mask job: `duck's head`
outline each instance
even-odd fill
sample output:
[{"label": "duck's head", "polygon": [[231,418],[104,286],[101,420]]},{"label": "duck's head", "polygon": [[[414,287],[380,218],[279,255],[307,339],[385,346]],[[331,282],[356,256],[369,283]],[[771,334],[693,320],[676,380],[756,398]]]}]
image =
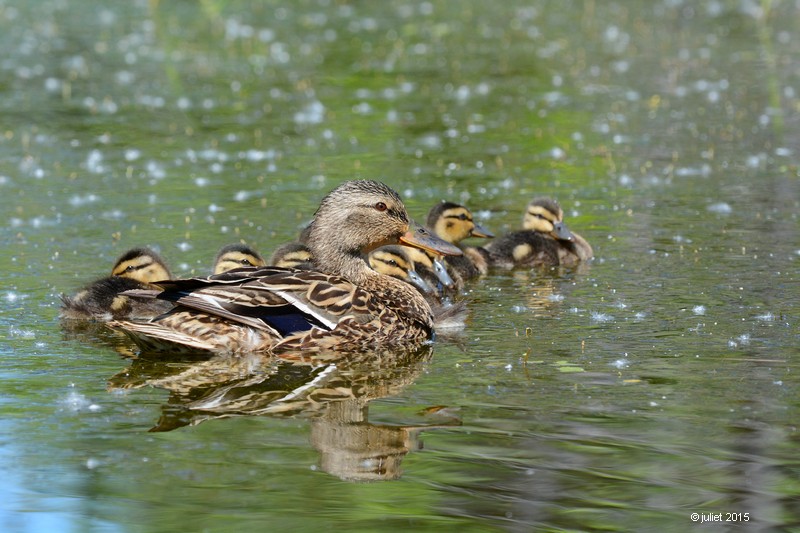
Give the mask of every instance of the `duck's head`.
[{"label": "duck's head", "polygon": [[369,265],[377,272],[397,278],[412,284],[427,294],[433,293],[433,289],[416,271],[413,263],[408,256],[406,250],[411,250],[411,247],[391,245],[379,248],[371,252],[368,257]]},{"label": "duck's head", "polygon": [[224,246],[220,249],[215,258],[213,271],[215,275],[231,270],[242,267],[265,266],[266,262],[260,254],[252,248],[244,244],[237,243]]},{"label": "duck's head", "polygon": [[311,253],[316,266],[328,272],[357,278],[364,274],[364,269],[370,273],[363,258],[371,251],[382,246],[400,244],[420,248],[447,255],[461,255],[460,249],[431,235],[420,234],[417,227],[413,227],[403,203],[398,194],[383,183],[370,180],[355,180],[345,182],[329,193],[322,201],[308,230],[306,243]]},{"label": "duck's head", "polygon": [[116,276],[128,278],[144,283],[150,283],[163,280],[168,280],[172,278],[171,273],[164,260],[155,252],[148,248],[134,248],[129,250],[118,258],[112,269],[112,276]]},{"label": "duck's head", "polygon": [[476,237],[493,238],[494,234],[478,224],[474,222],[472,213],[464,206],[453,202],[443,201],[433,207],[428,214],[427,226],[433,230],[438,237],[453,244],[457,244],[468,237]]},{"label": "duck's head", "polygon": [[574,241],[574,236],[563,221],[563,212],[557,201],[549,198],[536,198],[528,204],[523,220],[523,229],[535,231],[549,235],[558,240],[570,241]]}]

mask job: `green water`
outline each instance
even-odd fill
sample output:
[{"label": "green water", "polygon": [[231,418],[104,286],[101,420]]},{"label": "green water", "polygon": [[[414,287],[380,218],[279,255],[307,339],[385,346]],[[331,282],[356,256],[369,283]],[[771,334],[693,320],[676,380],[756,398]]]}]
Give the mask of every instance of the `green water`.
[{"label": "green water", "polygon": [[[792,1],[476,2],[17,2],[0,0],[0,209],[2,228],[0,307],[0,527],[5,531],[353,531],[712,530],[799,530],[800,382],[799,284],[800,5]],[[420,220],[441,198],[466,203],[495,234],[517,228],[526,202],[538,194],[559,198],[570,227],[593,243],[596,259],[577,270],[496,272],[466,287],[471,318],[463,334],[439,337],[430,353],[342,365],[323,374],[248,360],[203,362],[131,359],[130,347],[102,329],[70,330],[57,321],[59,297],[104,274],[125,249],[143,244],[159,248],[178,276],[206,274],[218,247],[242,239],[266,254],[297,234],[327,190],[353,177],[381,179],[402,193],[410,214]],[[286,388],[310,383],[295,405],[270,404],[276,383]],[[692,512],[745,520],[739,523],[693,523]],[[178,377],[194,373],[206,379],[194,390]],[[222,394],[237,410],[212,409]],[[249,384],[252,374],[274,377]]]}]

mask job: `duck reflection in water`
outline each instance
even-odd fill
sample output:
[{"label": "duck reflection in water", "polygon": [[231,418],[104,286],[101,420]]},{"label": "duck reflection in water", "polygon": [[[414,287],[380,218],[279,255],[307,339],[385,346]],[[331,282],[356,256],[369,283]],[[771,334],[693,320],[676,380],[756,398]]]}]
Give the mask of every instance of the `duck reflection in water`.
[{"label": "duck reflection in water", "polygon": [[171,394],[157,423],[150,431],[157,432],[169,431],[215,419],[260,415],[309,418],[311,426],[311,445],[320,452],[320,465],[323,470],[344,480],[357,481],[391,480],[401,477],[401,463],[406,454],[417,446],[417,436],[421,430],[461,424],[458,419],[446,415],[448,409],[434,414],[436,422],[418,425],[372,424],[368,419],[369,401],[398,394],[415,380],[433,353],[429,345],[414,351],[363,355],[323,359],[316,357],[301,362],[281,360],[257,355],[235,357],[222,355],[200,360],[167,361],[136,358],[129,367],[109,380],[109,390],[138,388],[147,386],[169,390]]}]

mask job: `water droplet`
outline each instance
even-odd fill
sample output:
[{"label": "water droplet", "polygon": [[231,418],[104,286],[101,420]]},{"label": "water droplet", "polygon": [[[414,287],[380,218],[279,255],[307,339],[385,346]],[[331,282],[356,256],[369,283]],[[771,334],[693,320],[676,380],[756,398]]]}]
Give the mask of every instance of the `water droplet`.
[{"label": "water droplet", "polygon": [[732,207],[728,204],[724,202],[718,202],[707,206],[707,211],[720,214],[729,214],[733,211]]}]

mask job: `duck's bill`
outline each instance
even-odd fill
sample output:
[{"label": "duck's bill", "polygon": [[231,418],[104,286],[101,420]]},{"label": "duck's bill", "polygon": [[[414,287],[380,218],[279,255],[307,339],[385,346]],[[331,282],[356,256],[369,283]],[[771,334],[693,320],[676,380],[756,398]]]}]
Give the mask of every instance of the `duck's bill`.
[{"label": "duck's bill", "polygon": [[419,248],[435,254],[444,255],[454,255],[452,256],[463,255],[460,248],[437,237],[429,230],[421,226],[413,226],[399,239],[402,244]]},{"label": "duck's bill", "polygon": [[493,233],[481,225],[475,224],[471,232],[471,236],[475,237],[488,238],[494,238],[495,236]]},{"label": "duck's bill", "polygon": [[563,222],[558,222],[554,224],[554,228],[552,232],[553,237],[559,240],[570,241],[574,241],[574,236],[568,228]]}]

